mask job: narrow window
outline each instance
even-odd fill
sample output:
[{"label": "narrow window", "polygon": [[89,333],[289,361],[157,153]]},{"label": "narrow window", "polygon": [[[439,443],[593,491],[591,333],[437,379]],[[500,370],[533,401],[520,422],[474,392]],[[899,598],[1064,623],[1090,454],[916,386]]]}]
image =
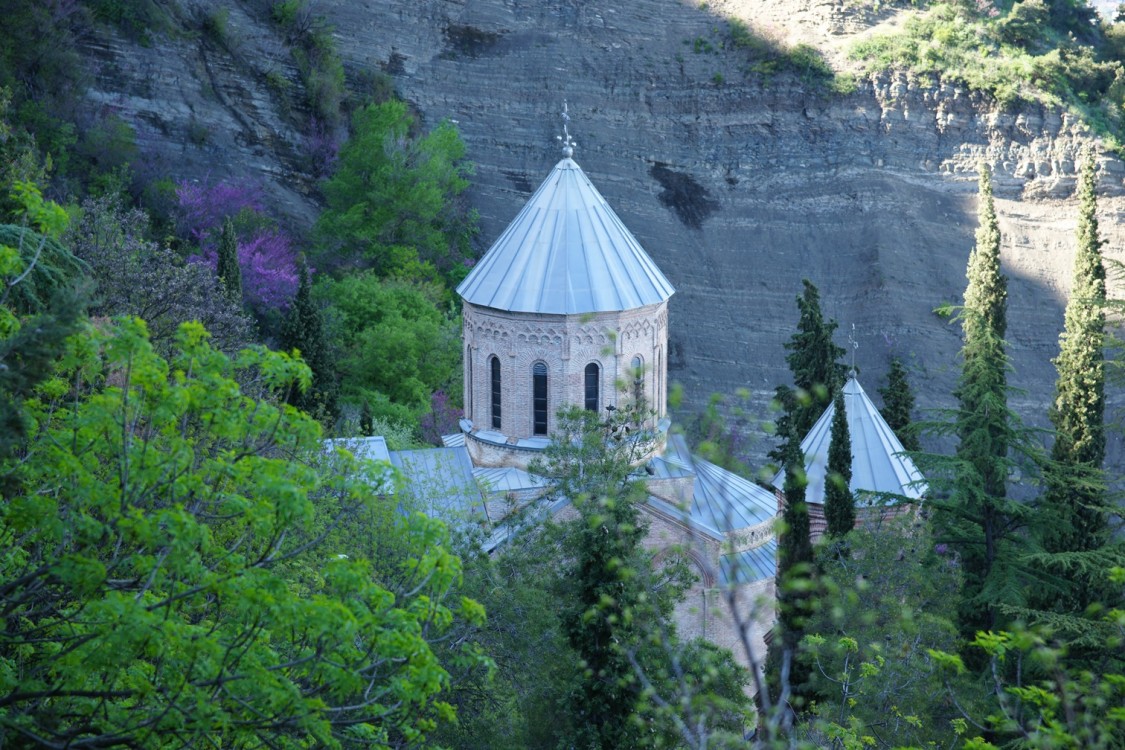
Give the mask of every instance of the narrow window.
[{"label": "narrow window", "polygon": [[643,362],[640,356],[635,356],[632,360],[631,364],[633,379],[634,398],[639,402],[644,396]]},{"label": "narrow window", "polygon": [[585,409],[590,411],[599,412],[600,371],[599,366],[595,363],[589,363],[585,369]]},{"label": "narrow window", "polygon": [[491,413],[492,427],[495,429],[501,429],[501,369],[499,359],[495,356],[490,358],[491,378]]},{"label": "narrow window", "polygon": [[475,385],[472,376],[473,369],[472,364],[472,351],[471,347],[466,347],[464,362],[466,367],[465,380],[467,387],[464,392],[467,399],[465,411],[465,415],[471,418],[473,415],[473,405],[474,399],[473,397]]},{"label": "narrow window", "polygon": [[533,370],[533,435],[547,435],[548,412],[547,368],[544,363],[540,362],[534,365]]}]

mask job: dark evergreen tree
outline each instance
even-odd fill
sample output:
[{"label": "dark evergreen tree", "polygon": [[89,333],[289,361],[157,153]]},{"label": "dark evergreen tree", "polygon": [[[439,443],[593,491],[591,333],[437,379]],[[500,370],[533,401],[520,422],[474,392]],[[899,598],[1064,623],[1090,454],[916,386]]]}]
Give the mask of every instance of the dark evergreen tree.
[{"label": "dark evergreen tree", "polygon": [[856,518],[855,500],[850,489],[853,456],[843,389],[839,389],[835,397],[825,484],[825,513],[827,524],[827,536],[834,538],[842,537],[854,529]]},{"label": "dark evergreen tree", "polygon": [[1021,606],[1024,598],[1017,572],[1017,559],[1024,551],[1024,543],[1014,535],[1027,521],[1027,508],[1007,498],[1006,481],[1011,465],[1008,451],[1018,440],[1017,417],[1007,408],[1007,357],[1003,337],[1006,325],[1006,279],[1000,273],[1000,239],[988,170],[982,166],[980,180],[980,225],[968,265],[965,303],[960,318],[963,329],[962,371],[956,393],[959,403],[953,430],[960,439],[951,471],[952,485],[948,499],[935,499],[940,541],[950,543],[960,555],[965,579],[958,621],[963,635],[970,640],[977,631],[996,628],[1000,607]]},{"label": "dark evergreen tree", "polygon": [[834,343],[832,338],[838,324],[835,320],[825,320],[821,309],[819,292],[816,286],[806,279],[803,282],[803,294],[797,297],[799,316],[797,330],[785,345],[787,363],[793,375],[794,384],[798,390],[797,399],[792,417],[792,425],[799,440],[803,439],[824,410],[833,400],[837,389],[843,384],[847,368],[839,361],[846,351]]},{"label": "dark evergreen tree", "polygon": [[887,377],[887,387],[878,389],[884,404],[881,414],[907,451],[917,451],[921,450],[912,415],[915,404],[915,397],[910,386],[904,364],[900,358],[892,357]]},{"label": "dark evergreen tree", "polygon": [[365,399],[363,402],[360,415],[360,432],[361,436],[372,436],[374,429],[374,415],[369,401]]},{"label": "dark evergreen tree", "polygon": [[217,262],[216,273],[230,297],[236,300],[242,301],[242,282],[241,269],[239,264],[237,238],[232,221],[228,217],[224,222],[221,232],[217,255]]},{"label": "dark evergreen tree", "polygon": [[1045,609],[1081,613],[1094,601],[1110,601],[1104,582],[1105,561],[1071,553],[1090,553],[1102,549],[1110,539],[1109,518],[1114,509],[1107,500],[1102,467],[1105,456],[1105,362],[1104,357],[1106,281],[1096,214],[1094,159],[1088,159],[1082,169],[1078,189],[1080,208],[1072,289],[1065,313],[1065,329],[1060,338],[1060,353],[1055,362],[1058,373],[1056,396],[1050,414],[1055,430],[1055,441],[1044,474],[1046,489],[1041,502],[1043,520],[1041,537],[1045,553],[1068,556],[1067,565],[1053,565],[1052,575],[1063,590],[1046,591],[1038,603]]},{"label": "dark evergreen tree", "polygon": [[646,416],[631,404],[601,420],[596,413],[578,409],[559,412],[553,438],[541,461],[534,462],[531,470],[552,480],[554,497],[569,499],[580,517],[566,528],[563,545],[569,563],[559,585],[560,619],[567,641],[580,659],[580,684],[569,697],[570,720],[576,731],[569,746],[586,749],[642,748],[657,745],[657,727],[644,704],[639,671],[654,677],[665,671],[668,654],[653,644],[659,633],[669,631],[672,606],[688,583],[685,567],[677,566],[660,571],[663,581],[658,583],[651,558],[641,544],[647,530],[637,506],[646,497],[645,485],[635,479],[633,462],[651,445],[652,434],[634,426],[646,423]]},{"label": "dark evergreen tree", "polygon": [[290,351],[296,349],[313,372],[312,383],[305,392],[294,389],[289,396],[289,403],[317,416],[331,417],[336,414],[337,402],[337,378],[324,338],[321,313],[312,299],[310,279],[306,261],[302,258],[299,264],[299,286],[282,326],[281,335],[282,350]]},{"label": "dark evergreen tree", "polygon": [[[767,656],[767,679],[775,706],[787,703],[799,713],[808,707],[811,697],[808,693],[810,667],[807,661],[799,658],[800,643],[805,634],[805,626],[815,607],[815,568],[808,508],[805,498],[807,479],[804,468],[804,459],[796,433],[789,428],[784,446],[784,508],[778,546],[777,581],[777,620]],[[787,685],[791,693],[783,696],[782,689]]]}]

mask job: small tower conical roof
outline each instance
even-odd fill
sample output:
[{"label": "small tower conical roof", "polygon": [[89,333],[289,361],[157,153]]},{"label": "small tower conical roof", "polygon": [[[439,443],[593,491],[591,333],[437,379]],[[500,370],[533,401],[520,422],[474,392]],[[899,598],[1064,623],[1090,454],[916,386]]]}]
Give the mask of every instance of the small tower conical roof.
[{"label": "small tower conical roof", "polygon": [[[850,377],[843,387],[844,400],[853,458],[850,488],[853,494],[863,492],[902,496],[915,500],[922,498],[927,490],[924,477],[912,460],[904,454],[902,444],[854,377]],[[834,402],[824,412],[801,442],[801,449],[804,456],[807,482],[805,498],[808,503],[824,503],[828,456],[831,439],[831,429],[835,408]],[[773,480],[774,487],[783,488],[784,472],[780,472]]]},{"label": "small tower conical roof", "polygon": [[566,157],[559,162],[509,226],[457,288],[458,295],[472,304],[513,312],[577,314],[628,310],[663,302],[674,293],[674,288],[572,158]]}]

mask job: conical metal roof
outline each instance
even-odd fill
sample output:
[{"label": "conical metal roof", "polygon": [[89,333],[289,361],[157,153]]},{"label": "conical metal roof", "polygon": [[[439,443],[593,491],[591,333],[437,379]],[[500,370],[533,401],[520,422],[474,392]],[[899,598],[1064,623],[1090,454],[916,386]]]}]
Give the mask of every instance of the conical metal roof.
[{"label": "conical metal roof", "polygon": [[[928,489],[923,476],[911,459],[903,453],[904,447],[854,377],[843,386],[844,399],[853,458],[850,487],[853,493],[871,493],[900,495],[912,499],[921,499]],[[812,503],[824,503],[828,454],[831,438],[831,427],[835,406],[833,402],[824,412],[801,443],[808,483],[806,489],[806,501]],[[784,472],[780,472],[773,480],[774,487],[783,488]]]},{"label": "conical metal roof", "polygon": [[574,314],[629,310],[666,301],[674,292],[674,288],[572,158],[562,159],[496,242],[457,288],[458,294],[469,303],[507,311],[558,314]]}]

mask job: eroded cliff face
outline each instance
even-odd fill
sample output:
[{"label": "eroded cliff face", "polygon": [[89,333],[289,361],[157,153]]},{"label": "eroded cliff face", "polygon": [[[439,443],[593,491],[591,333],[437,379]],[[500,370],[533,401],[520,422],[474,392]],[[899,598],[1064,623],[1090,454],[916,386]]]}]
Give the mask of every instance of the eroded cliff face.
[{"label": "eroded cliff face", "polygon": [[[671,304],[671,379],[684,384],[687,409],[701,408],[711,393],[746,388],[763,417],[773,386],[788,380],[783,347],[796,321],[795,297],[805,276],[821,287],[827,313],[841,321],[840,344],[855,325],[855,361],[866,389],[874,396],[892,352],[908,361],[922,408],[949,405],[957,372],[958,328],[931,312],[943,302],[959,303],[975,224],[976,164],[982,160],[994,169],[1010,292],[1009,333],[1017,407],[1032,424],[1045,424],[1073,254],[1075,164],[1090,139],[1072,116],[1035,107],[1005,113],[966,89],[889,74],[863,82],[848,96],[813,90],[789,78],[751,75],[738,52],[695,52],[724,37],[724,21],[711,10],[671,0],[320,0],[315,9],[329,19],[347,70],[384,69],[430,125],[444,118],[456,120],[477,168],[469,199],[481,214],[481,251],[503,230],[560,155],[555,142],[563,99],[569,103],[577,160],[678,289]],[[315,210],[314,182],[291,101],[286,113],[276,83],[279,75],[299,86],[284,40],[271,28],[259,1],[229,4],[229,46],[205,37],[158,38],[148,49],[112,37],[90,47],[101,69],[93,93],[135,123],[156,167],[177,178],[248,176],[262,181],[287,215],[306,225]],[[1099,158],[1102,228],[1110,258],[1121,258],[1125,168],[1104,155]],[[817,12],[842,13],[832,0],[772,0],[765,4],[777,24],[786,3],[808,31]],[[228,3],[182,0],[184,17],[199,17]],[[841,15],[839,34],[856,33]],[[1114,444],[1111,459],[1120,465],[1121,445]]]}]

